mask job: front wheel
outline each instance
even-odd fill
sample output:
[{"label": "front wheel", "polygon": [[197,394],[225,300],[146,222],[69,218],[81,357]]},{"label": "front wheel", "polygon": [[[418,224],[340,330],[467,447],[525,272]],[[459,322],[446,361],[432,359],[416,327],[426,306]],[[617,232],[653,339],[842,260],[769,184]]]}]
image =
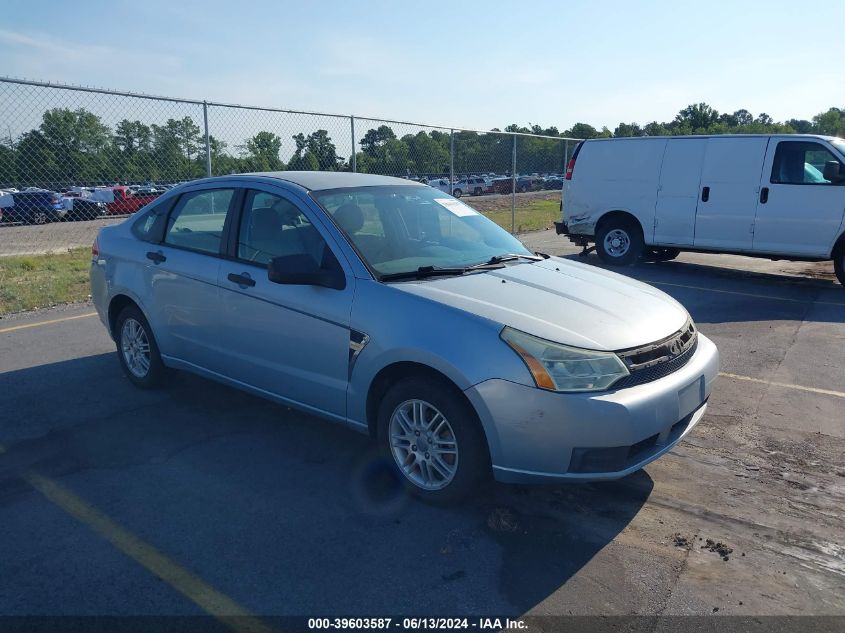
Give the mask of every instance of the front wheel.
[{"label": "front wheel", "polygon": [[407,489],[413,494],[427,501],[438,503],[454,502],[466,496],[477,487],[490,471],[489,456],[481,425],[474,410],[459,391],[447,382],[433,377],[420,376],[403,379],[390,388],[380,404],[378,416],[379,442]]},{"label": "front wheel", "polygon": [[639,225],[635,220],[625,217],[613,217],[602,222],[596,233],[596,251],[602,261],[606,264],[617,266],[628,266],[634,264],[643,252],[644,242],[642,231]]},{"label": "front wheel", "polygon": [[149,324],[139,308],[134,305],[130,305],[123,309],[118,316],[115,328],[115,336],[119,361],[124,373],[131,382],[137,386],[146,389],[154,388],[160,385],[167,371],[161,359],[158,347]]},{"label": "front wheel", "polygon": [[460,189],[455,189],[453,192],[453,197],[458,198],[460,198],[462,195],[462,190]]},{"label": "front wheel", "polygon": [[841,285],[845,286],[845,241],[835,249],[834,256],[834,268],[836,276]]}]

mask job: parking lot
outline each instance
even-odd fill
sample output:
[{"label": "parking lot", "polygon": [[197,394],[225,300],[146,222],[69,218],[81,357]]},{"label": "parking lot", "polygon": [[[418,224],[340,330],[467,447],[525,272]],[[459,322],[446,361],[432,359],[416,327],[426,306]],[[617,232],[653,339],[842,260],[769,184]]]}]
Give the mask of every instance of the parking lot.
[{"label": "parking lot", "polygon": [[[833,279],[829,264],[795,264],[737,257],[684,254],[675,262],[639,265],[621,272],[656,285],[686,305],[699,327],[721,349],[722,371],[703,422],[675,450],[640,472],[619,482],[558,487],[491,486],[463,506],[442,508],[425,505],[400,493],[367,438],[332,424],[195,377],[179,374],[160,392],[139,392],[121,375],[111,340],[88,304],[0,319],[0,561],[0,612],[4,615],[339,615],[564,615],[568,614],[845,615],[845,290]],[[531,248],[578,259],[575,248],[549,231],[522,236]]]}]

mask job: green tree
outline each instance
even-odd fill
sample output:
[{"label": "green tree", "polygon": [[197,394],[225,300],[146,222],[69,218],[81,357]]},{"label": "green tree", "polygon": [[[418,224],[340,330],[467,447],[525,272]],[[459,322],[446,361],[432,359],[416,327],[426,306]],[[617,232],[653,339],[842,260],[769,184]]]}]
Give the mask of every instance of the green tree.
[{"label": "green tree", "polygon": [[626,124],[628,123],[620,123],[615,129],[613,133],[613,137],[636,137],[643,136],[644,133],[642,128],[638,124],[634,123]]},{"label": "green tree", "polygon": [[152,124],[153,148],[153,158],[155,173],[152,177],[158,179],[189,179],[201,176],[204,172],[197,158],[202,148],[204,152],[204,144],[199,128],[189,116],[181,119],[168,119],[163,126]]},{"label": "green tree", "polygon": [[243,158],[243,166],[248,171],[276,171],[284,169],[284,164],[279,156],[283,139],[275,134],[267,131],[261,131],[246,141],[243,147],[245,154]]},{"label": "green tree", "polygon": [[364,153],[371,155],[375,155],[377,149],[385,144],[388,140],[395,140],[396,136],[393,130],[388,125],[382,125],[377,128],[368,130],[359,142]]},{"label": "green tree", "polygon": [[813,117],[814,130],[816,133],[841,137],[845,137],[845,109],[833,107],[828,110]]}]

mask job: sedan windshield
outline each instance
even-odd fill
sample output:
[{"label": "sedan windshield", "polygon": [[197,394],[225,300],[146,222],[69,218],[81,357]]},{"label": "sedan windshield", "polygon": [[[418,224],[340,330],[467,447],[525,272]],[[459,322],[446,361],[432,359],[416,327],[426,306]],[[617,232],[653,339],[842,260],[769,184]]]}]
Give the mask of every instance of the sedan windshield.
[{"label": "sedan windshield", "polygon": [[380,278],[423,269],[427,272],[440,269],[452,271],[487,262],[501,255],[531,255],[520,242],[493,222],[462,202],[430,187],[422,186],[377,186],[328,190],[312,194],[348,237],[373,272]]}]

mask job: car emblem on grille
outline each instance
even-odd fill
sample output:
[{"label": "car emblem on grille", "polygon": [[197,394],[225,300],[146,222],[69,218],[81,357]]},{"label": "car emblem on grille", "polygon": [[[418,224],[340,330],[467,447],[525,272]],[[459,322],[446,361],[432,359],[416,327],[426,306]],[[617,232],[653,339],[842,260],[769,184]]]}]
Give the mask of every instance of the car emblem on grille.
[{"label": "car emblem on grille", "polygon": [[683,346],[679,338],[671,341],[668,345],[668,350],[671,356],[674,357],[680,354],[683,350]]}]

